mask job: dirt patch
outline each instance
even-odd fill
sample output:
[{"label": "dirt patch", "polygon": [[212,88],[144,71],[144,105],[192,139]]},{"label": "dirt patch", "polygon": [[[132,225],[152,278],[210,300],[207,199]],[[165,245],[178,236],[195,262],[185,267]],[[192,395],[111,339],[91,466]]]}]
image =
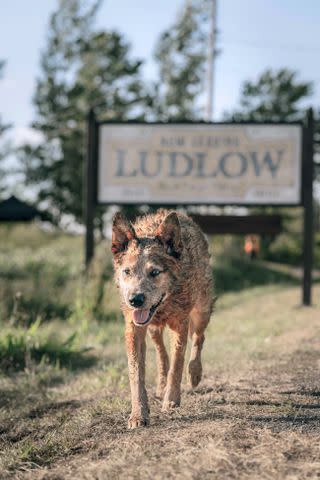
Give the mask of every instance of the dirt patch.
[{"label": "dirt patch", "polygon": [[[46,465],[17,465],[12,472],[7,471],[6,478],[55,480],[62,479],[103,479],[112,478],[141,479],[183,478],[266,479],[284,478],[299,479],[320,478],[320,443],[319,338],[301,342],[299,349],[292,354],[285,354],[269,362],[261,361],[250,375],[227,377],[222,374],[206,378],[201,386],[195,392],[184,392],[182,406],[171,414],[160,414],[160,405],[154,398],[151,402],[151,428],[128,432],[125,427],[126,408],[109,410],[95,398],[90,401],[96,410],[82,426],[81,430],[66,453],[60,452]],[[57,403],[28,413],[32,419],[37,413],[41,417],[59,410]],[[73,415],[85,415],[85,407],[78,403],[66,402],[62,407],[67,410],[74,405]]]}]

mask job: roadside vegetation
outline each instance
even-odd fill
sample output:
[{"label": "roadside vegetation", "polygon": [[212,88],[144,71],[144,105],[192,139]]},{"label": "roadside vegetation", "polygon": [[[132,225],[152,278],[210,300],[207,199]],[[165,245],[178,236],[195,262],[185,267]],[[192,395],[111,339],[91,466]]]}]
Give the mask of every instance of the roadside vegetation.
[{"label": "roadside vegetation", "polygon": [[[85,274],[82,261],[83,249],[83,237],[66,234],[57,230],[47,231],[42,230],[35,224],[29,226],[21,225],[0,226],[0,323],[1,327],[0,344],[0,370],[5,373],[18,371],[42,362],[74,369],[78,364],[83,366],[94,363],[95,353],[94,343],[105,344],[109,341],[109,333],[115,325],[122,327],[122,317],[119,305],[118,294],[114,285],[110,248],[108,241],[101,242],[97,249],[96,256],[89,273]],[[229,236],[215,238],[211,245],[216,295],[224,300],[226,294],[247,291],[254,292],[256,287],[285,288],[300,285],[301,277],[298,270],[285,265],[264,261],[250,261],[243,255],[241,239]],[[315,281],[320,281],[320,274],[315,274]]]},{"label": "roadside vegetation", "polygon": [[[98,246],[97,257],[87,278],[82,271],[82,238],[55,231],[45,233],[36,226],[1,226],[0,238],[0,478],[60,479],[75,478],[198,478],[200,474],[205,478],[314,478],[320,470],[318,390],[316,380],[317,350],[319,346],[319,307],[300,309],[300,272],[295,268],[264,261],[250,262],[243,256],[239,240],[228,237],[213,240],[215,282],[218,296],[217,309],[207,334],[203,382],[194,393],[184,392],[182,406],[170,415],[160,414],[160,405],[154,397],[154,350],[149,344],[147,375],[151,404],[151,428],[129,433],[125,428],[130,406],[122,318],[120,313],[117,292],[113,284],[108,241]],[[314,298],[316,303],[320,293],[316,276]]]}]

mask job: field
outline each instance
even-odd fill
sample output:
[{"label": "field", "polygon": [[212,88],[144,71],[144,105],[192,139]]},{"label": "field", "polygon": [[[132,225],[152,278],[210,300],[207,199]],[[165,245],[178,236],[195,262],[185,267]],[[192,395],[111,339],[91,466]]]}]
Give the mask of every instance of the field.
[{"label": "field", "polygon": [[151,409],[150,428],[127,431],[126,424],[130,409],[125,350],[123,342],[123,323],[113,282],[108,245],[102,244],[90,274],[86,279],[81,270],[82,238],[40,231],[35,227],[0,227],[0,479],[104,479],[115,478],[138,479],[309,479],[320,477],[320,396],[319,379],[320,357],[320,286],[316,277],[314,292],[314,307],[300,308],[299,272],[289,267],[263,262],[249,262],[234,253],[232,245],[215,247],[214,271],[218,297],[217,308],[207,333],[204,355],[204,380],[192,393],[184,388],[181,407],[169,414],[161,414],[161,405],[155,398],[155,357],[152,345],[148,347],[147,380]]}]

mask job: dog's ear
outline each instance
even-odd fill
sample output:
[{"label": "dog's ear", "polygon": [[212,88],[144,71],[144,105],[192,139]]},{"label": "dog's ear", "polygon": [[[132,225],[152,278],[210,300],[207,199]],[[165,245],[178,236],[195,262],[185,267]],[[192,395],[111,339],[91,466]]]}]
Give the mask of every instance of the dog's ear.
[{"label": "dog's ear", "polygon": [[171,212],[166,216],[164,220],[158,228],[156,236],[161,242],[165,247],[167,253],[175,258],[179,258],[181,254],[183,247],[181,239],[181,229],[179,220],[176,212]]},{"label": "dog's ear", "polygon": [[119,211],[113,217],[112,240],[112,253],[115,255],[122,252],[126,250],[128,244],[132,239],[137,238],[133,227],[123,215]]}]

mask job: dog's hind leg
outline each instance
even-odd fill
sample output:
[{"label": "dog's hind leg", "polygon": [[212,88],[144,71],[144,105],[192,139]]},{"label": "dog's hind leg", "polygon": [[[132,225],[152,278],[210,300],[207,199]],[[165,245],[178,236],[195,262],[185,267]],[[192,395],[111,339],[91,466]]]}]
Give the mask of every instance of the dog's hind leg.
[{"label": "dog's hind leg", "polygon": [[209,322],[213,307],[213,300],[206,295],[201,297],[191,312],[189,328],[189,333],[192,343],[190,357],[187,372],[187,380],[190,387],[195,388],[200,382],[202,375],[202,370],[201,353],[203,345],[205,339],[204,332]]},{"label": "dog's hind leg", "polygon": [[169,367],[169,359],[164,342],[163,337],[163,327],[157,327],[151,325],[148,329],[151,337],[155,345],[157,357],[158,380],[157,381],[156,396],[159,398],[163,398],[166,386]]}]

